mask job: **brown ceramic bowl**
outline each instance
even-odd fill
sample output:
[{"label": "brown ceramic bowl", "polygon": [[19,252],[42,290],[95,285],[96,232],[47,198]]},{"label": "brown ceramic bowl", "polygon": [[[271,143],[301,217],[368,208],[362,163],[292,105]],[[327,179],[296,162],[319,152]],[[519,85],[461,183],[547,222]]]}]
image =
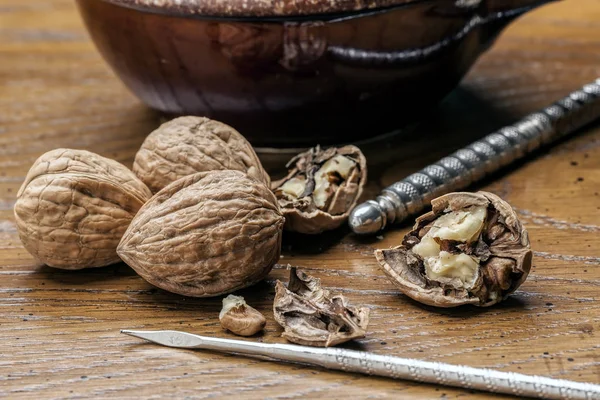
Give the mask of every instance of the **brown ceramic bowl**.
[{"label": "brown ceramic bowl", "polygon": [[151,107],[170,114],[193,114],[206,116],[223,121],[237,128],[256,145],[279,145],[345,142],[393,131],[418,118],[421,112],[438,103],[459,81],[473,63],[509,21],[547,0],[304,0],[293,2],[286,0],[77,0],[83,18],[97,47],[120,78],[139,98]]}]

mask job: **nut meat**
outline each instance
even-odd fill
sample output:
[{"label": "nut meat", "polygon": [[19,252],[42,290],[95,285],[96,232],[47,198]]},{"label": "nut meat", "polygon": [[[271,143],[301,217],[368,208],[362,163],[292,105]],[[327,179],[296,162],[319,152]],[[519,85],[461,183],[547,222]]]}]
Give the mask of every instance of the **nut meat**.
[{"label": "nut meat", "polygon": [[251,336],[262,330],[266,324],[266,319],[260,312],[246,303],[242,296],[229,295],[223,299],[223,307],[220,313],[219,318],[222,327],[237,335],[244,336]]},{"label": "nut meat", "polygon": [[133,220],[117,249],[119,256],[140,275],[151,284],[168,291],[188,296],[207,297],[224,294],[252,285],[265,277],[279,258],[284,220],[272,192],[263,184],[238,171],[223,170],[198,173],[181,179],[169,185],[152,197],[142,208]]},{"label": "nut meat", "polygon": [[303,271],[292,268],[290,274],[290,279],[287,289],[281,281],[276,281],[276,293],[274,303],[274,318],[284,329],[282,336],[292,342],[304,345],[326,347],[336,345],[354,339],[364,337],[369,321],[369,309],[365,307],[357,308],[348,304],[346,298],[340,294],[331,295],[329,291],[321,288],[320,279],[307,275]]},{"label": "nut meat", "polygon": [[520,222],[511,206],[494,194],[483,192],[473,193],[451,193],[432,200],[432,211],[417,218],[414,229],[406,235],[402,245],[388,250],[376,250],[375,256],[386,273],[404,294],[422,303],[440,307],[451,307],[467,304],[490,306],[503,300],[524,282],[531,268],[532,256],[527,232]]},{"label": "nut meat", "polygon": [[35,161],[18,193],[14,211],[19,234],[25,248],[40,261],[50,266],[65,269],[78,269],[104,266],[120,261],[116,251],[117,246],[134,215],[151,196],[151,192],[129,169],[117,162],[84,150],[58,149],[46,153]]},{"label": "nut meat", "polygon": [[174,119],[162,125],[147,137],[136,155],[133,166],[134,173],[155,193],[178,179],[198,172],[216,170],[238,170],[246,173],[251,177],[269,186],[270,180],[252,147],[242,135],[230,126],[207,118],[187,116]]},{"label": "nut meat", "polygon": [[348,217],[351,210],[356,204],[361,194],[367,178],[366,160],[361,151],[355,146],[347,146],[322,150],[318,146],[295,157],[288,163],[287,168],[291,168],[285,178],[273,183],[272,188],[277,197],[286,219],[285,229],[308,234],[316,234],[339,227]]}]

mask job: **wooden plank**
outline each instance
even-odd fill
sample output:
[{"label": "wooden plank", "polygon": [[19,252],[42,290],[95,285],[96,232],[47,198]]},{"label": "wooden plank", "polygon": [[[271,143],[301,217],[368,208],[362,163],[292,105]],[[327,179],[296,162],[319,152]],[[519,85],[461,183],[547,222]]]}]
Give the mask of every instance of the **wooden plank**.
[{"label": "wooden plank", "polygon": [[[483,398],[481,393],[334,372],[211,353],[174,350],[145,344],[118,334],[120,328],[179,329],[212,336],[233,337],[218,325],[219,299],[191,299],[153,289],[124,264],[86,271],[59,271],[37,264],[20,244],[11,213],[17,191],[31,163],[44,152],[57,147],[86,148],[129,165],[145,136],[158,125],[161,116],[140,104],[111,73],[93,47],[70,0],[0,0],[0,243],[0,335],[2,339],[0,363],[0,396],[11,398],[171,397],[318,398],[370,397],[377,398]],[[600,292],[600,126],[596,125],[477,186],[497,193],[512,203],[528,228],[535,253],[533,273],[519,291],[507,301],[489,309],[438,310],[418,304],[400,295],[375,264],[372,249],[398,244],[408,227],[397,228],[378,238],[360,239],[343,232],[309,240],[286,234],[282,262],[300,266],[322,279],[324,285],[372,308],[372,322],[367,337],[348,347],[382,353],[600,383],[600,304],[597,297]],[[555,100],[600,75],[600,3],[596,0],[581,0],[547,5],[515,22],[471,71],[458,89],[418,128],[418,133],[364,144],[370,167],[368,195],[464,144]],[[275,279],[288,279],[283,266],[275,268],[266,281],[241,293],[269,319],[262,342],[284,342],[271,313]],[[280,167],[282,158],[260,154],[272,171]]]}]

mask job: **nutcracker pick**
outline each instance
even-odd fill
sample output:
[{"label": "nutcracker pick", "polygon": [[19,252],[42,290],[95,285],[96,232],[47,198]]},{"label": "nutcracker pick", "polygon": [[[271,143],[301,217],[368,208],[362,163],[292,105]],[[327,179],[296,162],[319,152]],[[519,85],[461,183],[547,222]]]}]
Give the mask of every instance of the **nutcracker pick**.
[{"label": "nutcracker pick", "polygon": [[399,223],[423,210],[433,199],[444,194],[463,189],[486,176],[530,154],[541,146],[549,144],[573,132],[600,117],[600,78],[599,78],[544,109],[529,115],[515,124],[500,129],[407,177],[385,188],[375,200],[369,200],[355,207],[349,218],[349,225],[354,233],[362,235],[376,234],[389,225]]},{"label": "nutcracker pick", "polygon": [[517,373],[478,368],[383,355],[340,348],[318,348],[296,345],[254,342],[201,336],[179,331],[142,331],[122,330],[121,333],[150,341],[164,346],[191,349],[199,349],[264,357],[281,361],[314,365],[329,369],[421,382],[514,395],[548,399],[583,399],[590,400],[600,398],[600,385],[572,381]]}]

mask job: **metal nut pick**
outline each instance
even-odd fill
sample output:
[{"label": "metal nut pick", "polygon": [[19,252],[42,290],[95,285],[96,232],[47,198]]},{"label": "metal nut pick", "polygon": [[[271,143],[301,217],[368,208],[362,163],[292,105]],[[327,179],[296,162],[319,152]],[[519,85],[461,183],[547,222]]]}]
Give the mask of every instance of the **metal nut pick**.
[{"label": "metal nut pick", "polygon": [[461,149],[431,165],[384,189],[375,200],[369,200],[355,207],[349,218],[349,226],[355,234],[374,234],[382,230],[388,225],[401,222],[410,216],[418,213],[428,205],[432,199],[444,194],[463,189],[487,175],[531,153],[543,145],[547,145],[569,134],[600,117],[600,78],[599,78],[544,109],[529,115],[515,124],[503,128]]},{"label": "metal nut pick", "polygon": [[254,356],[260,356],[283,361],[316,365],[324,368],[428,383],[499,393],[548,399],[581,399],[590,400],[600,398],[600,385],[551,378],[539,376],[477,368],[382,355],[339,348],[318,348],[294,345],[261,343],[220,338],[206,337],[178,331],[140,331],[122,330],[123,333],[169,347],[196,349],[201,349]]}]

